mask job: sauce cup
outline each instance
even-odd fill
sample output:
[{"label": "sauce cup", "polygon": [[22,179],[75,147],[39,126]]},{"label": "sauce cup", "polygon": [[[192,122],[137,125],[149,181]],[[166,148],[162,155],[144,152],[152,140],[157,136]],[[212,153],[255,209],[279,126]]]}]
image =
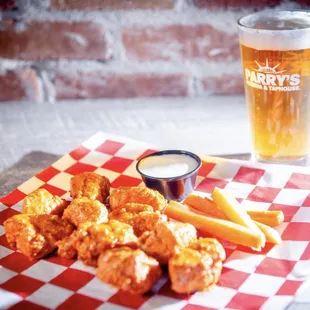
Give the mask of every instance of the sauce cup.
[{"label": "sauce cup", "polygon": [[137,164],[136,168],[143,180],[146,186],[159,192],[168,200],[172,200],[181,201],[187,197],[194,189],[198,171],[201,166],[201,159],[195,154],[187,151],[179,150],[164,150],[166,151],[161,151],[150,154],[140,159]]}]

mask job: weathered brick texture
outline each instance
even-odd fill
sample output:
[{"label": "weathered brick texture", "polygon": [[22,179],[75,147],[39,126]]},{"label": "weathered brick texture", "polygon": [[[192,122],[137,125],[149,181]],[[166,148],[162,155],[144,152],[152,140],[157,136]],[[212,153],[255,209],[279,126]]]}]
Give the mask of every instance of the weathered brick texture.
[{"label": "weathered brick texture", "polygon": [[186,75],[178,73],[170,74],[145,73],[127,74],[105,74],[98,72],[94,72],[90,73],[58,73],[55,78],[55,87],[57,99],[85,99],[89,98],[93,99],[106,98],[120,98],[143,97],[172,96],[185,96],[189,95],[190,77]]},{"label": "weathered brick texture", "polygon": [[12,59],[33,60],[62,59],[107,59],[109,56],[109,50],[107,36],[105,28],[101,25],[90,22],[62,22],[40,21],[19,21],[17,22],[12,19],[6,19],[0,22],[1,31],[0,32],[0,57]]},{"label": "weathered brick texture", "polygon": [[220,9],[226,9],[224,10],[235,9],[250,8],[254,9],[263,8],[267,6],[273,6],[281,4],[284,1],[280,0],[227,0],[194,0],[194,5],[195,5],[200,8],[207,9],[213,9],[211,10]]},{"label": "weathered brick texture", "polygon": [[0,0],[0,10],[8,10],[12,9],[16,7],[15,2],[14,0]]},{"label": "weathered brick texture", "polygon": [[34,70],[28,69],[13,71],[8,71],[4,73],[0,73],[0,101],[27,100],[36,102],[40,100],[41,96],[41,92],[40,90],[38,78]]},{"label": "weathered brick texture", "polygon": [[194,59],[200,58],[218,61],[239,59],[239,46],[237,34],[230,34],[216,29],[209,25],[171,25],[156,27],[147,25],[143,27],[139,26],[126,27],[123,32],[122,39],[128,58],[134,60],[171,60]]},{"label": "weathered brick texture", "polygon": [[[244,92],[237,31],[237,17],[247,13],[276,6],[275,9],[310,8],[310,0],[257,0],[61,0],[0,0],[1,17],[0,22],[0,72],[5,71],[0,77],[0,101],[21,100],[39,101],[43,98],[47,98],[51,101],[58,100],[169,96],[197,96],[211,94],[235,94]],[[17,68],[6,72],[4,68]]]},{"label": "weathered brick texture", "polygon": [[308,0],[296,0],[293,2],[297,2],[298,4],[302,5],[304,9],[309,9],[310,5],[310,1]]},{"label": "weathered brick texture", "polygon": [[166,9],[173,8],[176,0],[129,0],[131,1],[125,0],[87,0],[89,1],[81,0],[51,0],[50,6],[52,9],[65,10],[69,9],[90,10],[103,10],[110,9],[115,10],[126,9],[124,10],[133,9]]}]

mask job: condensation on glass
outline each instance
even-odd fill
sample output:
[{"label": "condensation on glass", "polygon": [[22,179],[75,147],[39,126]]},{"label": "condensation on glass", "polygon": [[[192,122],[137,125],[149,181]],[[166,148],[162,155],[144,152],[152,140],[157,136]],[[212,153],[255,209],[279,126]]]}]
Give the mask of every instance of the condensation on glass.
[{"label": "condensation on glass", "polygon": [[249,112],[253,147],[253,154],[257,160],[278,163],[295,163],[305,160],[309,153],[310,82],[310,13],[299,11],[268,11],[251,14],[238,20],[240,44],[242,58],[246,97]]}]

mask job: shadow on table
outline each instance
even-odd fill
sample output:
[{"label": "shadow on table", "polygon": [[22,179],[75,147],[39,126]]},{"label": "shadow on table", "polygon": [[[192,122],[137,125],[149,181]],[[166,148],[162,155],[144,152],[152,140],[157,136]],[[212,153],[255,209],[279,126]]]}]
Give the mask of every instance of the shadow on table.
[{"label": "shadow on table", "polygon": [[[61,157],[61,155],[52,154],[44,152],[38,151],[33,151],[22,158],[16,163],[12,166],[5,170],[0,174],[0,197],[6,195],[27,180],[38,173],[42,170],[49,166]],[[220,155],[216,157],[247,160],[250,159],[250,154],[232,154],[230,155]]]},{"label": "shadow on table", "polygon": [[0,197],[6,195],[27,180],[49,166],[61,157],[61,155],[52,154],[39,151],[34,151],[28,154],[27,154],[12,166],[3,171],[0,175]]},{"label": "shadow on table", "polygon": [[241,154],[236,154],[220,155],[213,155],[216,157],[220,157],[230,159],[246,160],[250,160],[251,158],[251,154],[249,153],[239,153]]}]

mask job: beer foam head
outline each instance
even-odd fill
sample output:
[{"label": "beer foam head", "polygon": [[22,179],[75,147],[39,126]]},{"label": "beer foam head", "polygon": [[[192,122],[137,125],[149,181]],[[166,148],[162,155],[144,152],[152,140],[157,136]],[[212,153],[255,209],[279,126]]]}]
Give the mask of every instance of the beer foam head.
[{"label": "beer foam head", "polygon": [[239,20],[239,35],[241,43],[249,47],[260,50],[295,50],[310,49],[310,12],[298,11],[266,11],[262,12],[256,13],[243,17]]}]

